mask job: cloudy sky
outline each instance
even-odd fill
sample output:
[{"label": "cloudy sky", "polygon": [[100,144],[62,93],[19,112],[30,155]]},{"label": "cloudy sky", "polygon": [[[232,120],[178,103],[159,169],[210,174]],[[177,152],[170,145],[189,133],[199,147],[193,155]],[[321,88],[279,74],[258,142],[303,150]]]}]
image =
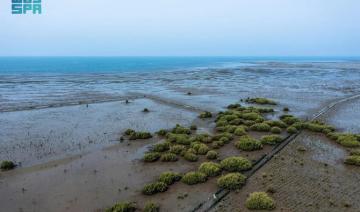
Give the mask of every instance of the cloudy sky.
[{"label": "cloudy sky", "polygon": [[360,56],[360,0],[273,0],[269,1],[261,0],[122,0],[43,0],[43,15],[11,15],[11,0],[0,0],[0,56],[144,56],[300,56]]}]

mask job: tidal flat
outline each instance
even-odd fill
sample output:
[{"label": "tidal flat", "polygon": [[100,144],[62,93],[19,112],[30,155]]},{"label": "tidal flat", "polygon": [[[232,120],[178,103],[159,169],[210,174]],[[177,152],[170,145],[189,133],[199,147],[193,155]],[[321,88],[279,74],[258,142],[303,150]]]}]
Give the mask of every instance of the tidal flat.
[{"label": "tidal flat", "polygon": [[[248,177],[246,184],[216,201],[219,188],[217,177],[228,174],[227,170],[206,177],[206,182],[190,185],[180,181],[168,186],[166,191],[144,196],[143,187],[157,181],[162,172],[176,172],[182,175],[197,170],[202,163],[211,161],[219,164],[228,157],[244,157],[254,165],[266,155],[270,155],[276,146],[261,141],[263,136],[273,134],[266,129],[251,127],[255,124],[278,119],[283,115],[292,115],[306,122],[332,102],[358,95],[359,89],[356,77],[345,77],[339,74],[349,69],[359,71],[357,63],[309,63],[299,64],[277,63],[265,63],[250,67],[243,67],[236,69],[220,69],[185,72],[181,75],[167,73],[157,78],[151,75],[144,75],[140,84],[134,76],[126,95],[117,96],[104,90],[117,86],[108,84],[106,89],[97,92],[105,92],[101,99],[89,94],[88,98],[76,102],[61,93],[62,103],[55,105],[53,97],[48,96],[37,105],[35,100],[28,106],[21,98],[18,103],[2,97],[4,104],[0,116],[1,160],[13,161],[18,165],[14,170],[0,172],[0,203],[3,211],[104,211],[121,202],[135,202],[140,211],[148,201],[160,205],[160,211],[205,211],[207,206],[217,203],[209,209],[216,211],[246,211],[245,202],[249,194],[255,192],[267,192],[275,202],[275,211],[287,210],[294,211],[315,211],[325,207],[327,211],[358,211],[360,207],[356,200],[359,192],[349,188],[360,179],[360,167],[344,164],[344,160],[354,148],[344,147],[320,132],[311,132],[309,125],[298,130],[304,131],[287,145],[263,166],[250,175],[251,170],[240,171]],[[170,132],[178,124],[188,129],[192,124],[197,128],[190,130],[191,136],[207,133],[212,138],[208,141],[198,141],[217,153],[216,158],[210,159],[195,145],[184,147],[199,158],[191,163],[179,153],[173,162],[158,161],[151,163],[144,162],[143,157],[155,145],[168,141],[169,137],[155,134],[162,129]],[[358,97],[339,103],[318,119],[336,128],[336,132],[360,133],[357,120],[359,104]],[[243,127],[245,131],[220,128],[218,111],[227,111],[230,104],[239,104],[243,107],[269,108],[275,111],[230,118],[226,125]],[[131,140],[123,133],[130,128],[138,132],[150,132],[153,138]],[[245,101],[249,97],[263,97],[273,100],[277,105]],[[292,135],[285,129],[292,125],[291,118],[287,118],[288,123],[277,135],[285,139]],[[213,138],[222,133],[223,129],[234,137],[228,141]],[[256,144],[247,140],[239,144],[243,132],[260,143]],[[203,111],[211,113],[212,117],[198,118]],[[152,90],[144,91],[146,86],[153,86]],[[336,191],[339,195],[327,196]],[[75,90],[72,96],[79,95]]]}]

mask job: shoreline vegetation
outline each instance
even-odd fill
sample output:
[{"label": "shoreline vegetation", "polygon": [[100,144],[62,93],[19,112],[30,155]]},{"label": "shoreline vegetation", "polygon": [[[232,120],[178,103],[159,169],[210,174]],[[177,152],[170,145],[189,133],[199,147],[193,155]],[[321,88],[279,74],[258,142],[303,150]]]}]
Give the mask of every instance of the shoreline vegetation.
[{"label": "shoreline vegetation", "polygon": [[[161,162],[174,162],[182,157],[190,162],[195,161],[212,151],[206,158],[209,162],[203,162],[197,170],[185,173],[178,173],[166,172],[160,175],[159,180],[153,183],[146,185],[143,189],[143,194],[148,195],[153,195],[157,193],[166,192],[171,185],[178,181],[188,185],[194,185],[200,183],[204,183],[211,178],[221,176],[217,179],[218,189],[239,190],[246,182],[246,177],[242,173],[252,168],[252,162],[244,157],[231,157],[215,162],[209,161],[217,158],[217,154],[216,150],[233,141],[236,148],[242,151],[255,151],[263,149],[263,145],[275,145],[282,142],[285,138],[277,134],[285,132],[289,135],[305,130],[322,134],[337,143],[346,148],[356,148],[360,146],[360,135],[337,132],[334,127],[318,120],[306,121],[289,114],[284,114],[280,116],[278,120],[269,120],[264,116],[268,113],[274,113],[273,109],[255,107],[253,106],[244,106],[238,104],[232,104],[227,106],[227,110],[218,112],[214,120],[215,125],[215,135],[203,134],[196,134],[196,127],[188,127],[177,125],[171,130],[160,129],[157,134],[163,138],[164,142],[154,145],[145,155],[143,159],[144,163],[155,163],[159,158]],[[251,210],[255,209],[272,210],[276,207],[273,199],[264,192],[256,192],[251,194],[244,204]],[[245,100],[247,103],[263,105],[278,105],[275,101],[264,98],[249,98]],[[356,165],[360,165],[360,160],[358,151],[353,151],[344,161],[345,164]],[[273,133],[275,134],[264,135],[259,141],[248,134],[251,131]],[[200,113],[199,118],[204,119],[209,119],[213,118],[212,113],[207,111]],[[129,129],[123,134],[128,135],[132,133],[137,133],[133,130]],[[118,211],[115,206],[106,210],[108,211]],[[283,112],[289,112],[290,108],[285,108]],[[117,205],[125,205],[128,203],[124,202]]]}]

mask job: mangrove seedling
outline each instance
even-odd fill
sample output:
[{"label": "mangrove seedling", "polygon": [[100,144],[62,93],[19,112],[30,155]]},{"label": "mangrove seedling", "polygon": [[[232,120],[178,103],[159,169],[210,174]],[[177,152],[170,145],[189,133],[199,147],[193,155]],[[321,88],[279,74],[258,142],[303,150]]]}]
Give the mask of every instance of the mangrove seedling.
[{"label": "mangrove seedling", "polygon": [[281,136],[277,135],[264,135],[266,136],[262,136],[261,141],[262,145],[263,144],[275,145],[282,142],[283,140],[283,138]]},{"label": "mangrove seedling", "polygon": [[210,149],[206,144],[194,142],[194,143],[191,144],[191,148],[193,148],[196,152],[196,154],[203,155],[205,155]]},{"label": "mangrove seedling", "polygon": [[239,156],[237,157],[230,157],[223,160],[222,160],[220,164],[223,169],[230,172],[238,172],[247,170],[251,169],[252,165],[250,161],[247,159]]},{"label": "mangrove seedling", "polygon": [[218,153],[216,151],[212,150],[211,150],[207,152],[206,157],[207,159],[212,160],[219,158],[218,157]]},{"label": "mangrove seedling", "polygon": [[206,174],[205,174],[201,172],[188,172],[183,176],[181,181],[186,184],[190,185],[199,184],[197,183],[202,183],[206,182],[207,178]]},{"label": "mangrove seedling", "polygon": [[191,130],[189,128],[181,126],[182,125],[177,124],[172,130],[172,133],[177,134],[189,134],[187,135],[191,134]]},{"label": "mangrove seedling", "polygon": [[281,132],[281,128],[277,127],[272,127],[270,131],[272,133],[276,134],[280,134]]},{"label": "mangrove seedling", "polygon": [[253,125],[249,128],[254,131],[264,132],[268,132],[272,129],[271,128],[268,124],[264,123],[257,123]]},{"label": "mangrove seedling", "polygon": [[295,127],[291,126],[287,128],[287,132],[290,134],[296,134],[298,131]]},{"label": "mangrove seedling", "polygon": [[142,191],[143,194],[147,195],[151,195],[162,192],[165,192],[168,188],[167,184],[162,182],[156,182],[154,183],[150,183],[152,184],[145,185]]},{"label": "mangrove seedling", "polygon": [[344,163],[346,164],[360,166],[360,156],[358,155],[353,155],[349,156],[345,159]]},{"label": "mangrove seedling", "polygon": [[190,151],[187,151],[184,155],[184,159],[191,162],[196,162],[199,158],[198,156]]},{"label": "mangrove seedling", "polygon": [[157,152],[148,152],[150,153],[145,153],[144,158],[143,158],[145,162],[154,162],[158,160],[161,156],[161,154]]},{"label": "mangrove seedling", "polygon": [[270,197],[269,197],[267,193],[263,192],[254,192],[250,194],[245,203],[245,205],[248,209],[253,210],[271,210],[275,209],[275,201]]},{"label": "mangrove seedling", "polygon": [[163,162],[174,162],[178,160],[177,155],[172,153],[163,153],[165,154],[161,155],[160,160]]},{"label": "mangrove seedling", "polygon": [[262,98],[256,97],[258,98],[247,98],[245,101],[248,103],[258,104],[265,105],[263,104],[274,105],[278,104],[274,101],[266,98]]},{"label": "mangrove seedling", "polygon": [[171,185],[178,181],[180,181],[182,177],[181,174],[174,172],[163,172],[160,176],[158,180],[160,182],[166,183],[167,185]]},{"label": "mangrove seedling", "polygon": [[182,153],[182,152],[186,150],[186,147],[183,145],[174,145],[170,147],[170,152],[178,155]]},{"label": "mangrove seedling", "polygon": [[217,181],[218,186],[221,188],[231,190],[235,190],[239,189],[245,184],[246,180],[246,176],[243,175],[239,173],[230,173],[220,177]]},{"label": "mangrove seedling", "polygon": [[6,171],[14,169],[16,166],[14,162],[10,161],[2,161],[0,167],[0,168],[2,171]]},{"label": "mangrove seedling", "polygon": [[216,163],[212,162],[205,162],[201,164],[198,170],[199,171],[205,174],[209,177],[212,177],[220,175],[222,170],[220,165]]},{"label": "mangrove seedling", "polygon": [[243,127],[237,127],[234,132],[234,134],[238,136],[242,136],[247,134],[245,128]]},{"label": "mangrove seedling", "polygon": [[211,118],[212,117],[212,113],[207,111],[202,112],[199,116],[199,118],[205,119],[206,118]]},{"label": "mangrove seedling", "polygon": [[143,211],[146,212],[160,212],[160,206],[158,204],[151,202],[147,202],[149,203],[146,203],[144,208]]},{"label": "mangrove seedling", "polygon": [[249,136],[243,136],[238,139],[240,140],[235,143],[236,148],[237,148],[244,151],[253,151],[258,150],[263,148],[261,142]]},{"label": "mangrove seedling", "polygon": [[136,204],[132,202],[121,202],[116,204],[110,208],[106,209],[106,212],[132,212],[136,211]]}]

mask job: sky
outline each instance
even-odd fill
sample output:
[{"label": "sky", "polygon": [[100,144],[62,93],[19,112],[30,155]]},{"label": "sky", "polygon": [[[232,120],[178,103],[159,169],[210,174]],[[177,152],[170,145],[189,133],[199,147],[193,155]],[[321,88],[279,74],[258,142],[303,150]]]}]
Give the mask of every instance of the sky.
[{"label": "sky", "polygon": [[222,0],[60,0],[43,0],[42,7],[43,13],[39,15],[11,15],[11,0],[0,0],[0,56],[360,56],[360,0]]}]

